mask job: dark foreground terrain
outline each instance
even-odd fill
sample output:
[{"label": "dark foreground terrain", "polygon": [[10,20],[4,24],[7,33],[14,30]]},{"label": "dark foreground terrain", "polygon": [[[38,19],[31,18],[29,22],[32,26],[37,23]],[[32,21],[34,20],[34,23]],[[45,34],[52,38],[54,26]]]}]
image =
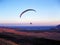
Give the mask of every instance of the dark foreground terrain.
[{"label": "dark foreground terrain", "polygon": [[[60,45],[60,40],[49,39],[44,37],[39,37],[39,36],[38,34],[38,38],[35,33],[22,32],[20,32],[20,33],[13,30],[9,29],[9,32],[7,28],[6,30],[1,28],[0,31],[0,45]],[[41,32],[41,34],[42,34],[42,33]],[[49,34],[50,34],[50,33],[49,32]],[[51,32],[51,34],[52,34],[52,33]],[[60,34],[60,33],[59,32],[59,34]],[[31,37],[31,35],[32,35],[32,36]],[[33,35],[34,35],[34,36],[33,37]]]}]

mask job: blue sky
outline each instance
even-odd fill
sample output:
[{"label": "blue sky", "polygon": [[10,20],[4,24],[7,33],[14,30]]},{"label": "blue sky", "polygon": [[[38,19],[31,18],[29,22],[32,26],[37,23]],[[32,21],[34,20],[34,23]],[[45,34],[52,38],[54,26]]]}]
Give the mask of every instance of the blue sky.
[{"label": "blue sky", "polygon": [[[60,1],[58,0],[1,0],[0,3],[0,24],[17,24],[26,25],[31,25],[28,23],[32,22],[34,26],[35,25],[56,25],[60,23]],[[31,11],[28,12],[23,15],[21,19],[19,16],[19,14],[23,11],[27,9],[35,9],[36,11],[36,13]],[[21,24],[21,23],[22,23],[23,24]]]}]

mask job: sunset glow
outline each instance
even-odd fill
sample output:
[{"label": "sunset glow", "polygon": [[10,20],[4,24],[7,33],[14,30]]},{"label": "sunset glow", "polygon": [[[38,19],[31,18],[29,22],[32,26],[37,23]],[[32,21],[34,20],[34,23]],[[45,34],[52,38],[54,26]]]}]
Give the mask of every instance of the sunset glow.
[{"label": "sunset glow", "polygon": [[[37,26],[44,25],[55,25],[60,24],[60,5],[59,0],[5,0],[7,1],[3,0],[0,2],[0,13],[1,11],[0,16],[0,22],[1,26],[3,24],[9,24],[13,25],[11,24],[16,25],[31,25],[29,23],[32,22],[33,24],[32,25],[39,25]],[[36,10],[36,14],[35,12],[30,12],[30,11],[24,14],[23,14],[22,18],[19,17],[22,11],[23,11],[27,9],[35,9]]]}]

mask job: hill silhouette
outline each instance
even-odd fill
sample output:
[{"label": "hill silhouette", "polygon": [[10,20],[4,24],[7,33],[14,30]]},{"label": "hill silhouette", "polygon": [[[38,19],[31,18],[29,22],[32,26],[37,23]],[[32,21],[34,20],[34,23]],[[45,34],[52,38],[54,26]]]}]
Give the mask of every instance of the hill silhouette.
[{"label": "hill silhouette", "polygon": [[[60,33],[57,32],[40,32],[40,33],[35,33],[35,32],[22,32],[20,31],[20,32],[15,30],[15,29],[9,29],[9,28],[0,28],[0,41],[1,43],[0,43],[1,45],[6,45],[7,44],[7,45],[14,45],[15,44],[15,45],[57,45],[60,44],[60,40],[58,39],[55,40],[55,38],[57,38],[56,36],[53,40],[53,37],[50,37],[54,35],[58,36],[57,35],[60,36],[60,35],[59,35]],[[11,44],[9,44],[10,42]],[[56,33],[57,33],[57,34]],[[2,43],[2,44],[1,43]]]}]

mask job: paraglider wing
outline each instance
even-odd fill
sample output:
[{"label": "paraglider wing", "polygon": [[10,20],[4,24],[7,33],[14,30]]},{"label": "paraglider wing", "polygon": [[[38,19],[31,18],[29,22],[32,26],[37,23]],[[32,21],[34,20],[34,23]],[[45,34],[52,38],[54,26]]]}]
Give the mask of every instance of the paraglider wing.
[{"label": "paraglider wing", "polygon": [[24,13],[28,11],[32,11],[36,12],[36,10],[32,9],[28,9],[24,11],[20,14],[20,19],[21,17]]}]

